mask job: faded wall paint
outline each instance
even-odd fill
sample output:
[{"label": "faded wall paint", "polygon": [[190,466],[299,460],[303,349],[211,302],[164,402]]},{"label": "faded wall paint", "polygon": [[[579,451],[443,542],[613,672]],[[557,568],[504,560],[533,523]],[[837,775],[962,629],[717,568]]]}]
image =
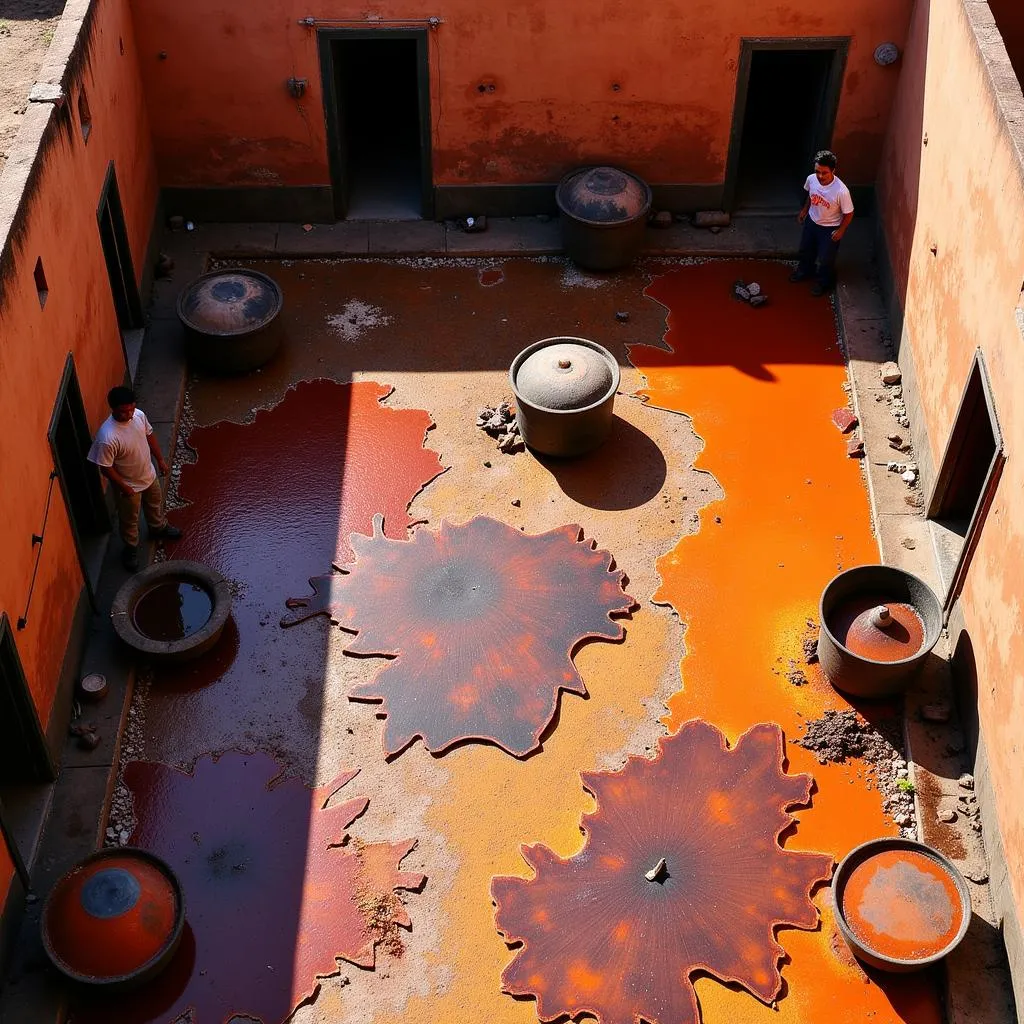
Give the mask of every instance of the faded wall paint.
[{"label": "faded wall paint", "polygon": [[1018,317],[1024,271],[1024,167],[1022,163],[1024,101],[986,4],[979,3],[920,3],[915,11],[900,86],[885,147],[878,186],[884,233],[904,321],[903,344],[911,346],[932,463],[939,465],[976,347],[981,347],[987,364],[1008,459],[959,603],[978,663],[978,721],[990,764],[991,780],[1012,892],[1002,893],[1004,914],[1019,916],[1024,903],[1024,807],[1019,798],[1024,780],[1024,634],[1021,630],[1021,568],[1024,564],[1024,462],[1016,457],[1024,446],[1024,339]]},{"label": "faded wall paint", "polygon": [[[441,0],[437,3],[387,2],[373,6],[374,17],[386,19],[441,17],[444,23],[429,35],[435,184],[548,183],[581,162],[622,162],[655,183],[721,183],[725,174],[741,37],[852,36],[834,143],[842,158],[845,178],[854,183],[873,182],[897,71],[874,64],[873,49],[882,41],[903,43],[912,0],[885,4],[864,0],[826,7],[779,1],[759,4],[678,0],[642,6],[619,1],[539,0],[512,6],[478,0]],[[368,28],[364,7],[338,2],[310,7],[290,0],[272,0],[246,11],[224,0],[163,0],[135,7],[141,66],[151,112],[162,185],[186,187],[330,184],[316,30],[297,24],[301,17],[351,19]],[[291,76],[309,79],[304,99],[291,99],[284,85]]]},{"label": "faded wall paint", "polygon": [[[59,109],[30,103],[17,145],[31,143],[33,131],[43,139],[36,172],[27,188],[4,259],[4,276],[0,284],[0,456],[4,486],[0,492],[0,606],[14,623],[24,613],[37,550],[41,555],[26,629],[14,632],[18,652],[44,729],[52,715],[58,678],[83,580],[60,489],[55,483],[43,546],[35,549],[30,539],[42,526],[52,460],[47,434],[67,355],[73,353],[90,427],[94,429],[106,414],[105,391],[125,376],[125,362],[95,216],[109,159],[114,159],[136,275],[141,271],[157,198],[156,173],[134,46],[130,12],[124,0],[98,0],[81,66],[67,87],[69,102]],[[80,127],[78,94],[85,87],[92,126],[86,143]],[[42,308],[32,271],[40,257],[49,291]]]}]

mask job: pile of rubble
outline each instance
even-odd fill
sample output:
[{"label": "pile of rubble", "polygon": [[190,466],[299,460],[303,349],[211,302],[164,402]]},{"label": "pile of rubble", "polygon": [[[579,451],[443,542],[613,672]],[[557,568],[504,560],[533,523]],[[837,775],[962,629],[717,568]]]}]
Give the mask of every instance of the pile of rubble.
[{"label": "pile of rubble", "polygon": [[742,280],[736,280],[733,285],[733,293],[734,297],[747,303],[755,308],[764,305],[768,300],[767,296],[762,292],[761,287],[758,282],[754,282],[746,283]]},{"label": "pile of rubble", "polygon": [[490,436],[496,438],[498,450],[508,454],[523,450],[525,446],[520,435],[519,426],[516,420],[514,406],[508,401],[504,401],[495,407],[484,407],[479,410],[476,424]]}]

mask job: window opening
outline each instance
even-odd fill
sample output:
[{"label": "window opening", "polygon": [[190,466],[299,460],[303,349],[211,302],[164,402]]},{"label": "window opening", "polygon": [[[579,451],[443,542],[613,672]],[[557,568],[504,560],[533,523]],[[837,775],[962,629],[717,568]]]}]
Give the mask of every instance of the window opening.
[{"label": "window opening", "polygon": [[91,114],[85,89],[84,87],[80,89],[78,96],[78,111],[83,141],[87,143],[92,129],[92,121]]},{"label": "window opening", "polygon": [[37,259],[33,273],[37,294],[41,310],[45,306],[48,295],[48,287],[41,257]]},{"label": "window opening", "polygon": [[992,501],[1005,458],[1002,436],[982,352],[977,349],[927,507],[927,517],[932,525],[943,583],[947,587],[943,603],[946,616],[961,591],[969,563],[977,544],[984,521]]}]

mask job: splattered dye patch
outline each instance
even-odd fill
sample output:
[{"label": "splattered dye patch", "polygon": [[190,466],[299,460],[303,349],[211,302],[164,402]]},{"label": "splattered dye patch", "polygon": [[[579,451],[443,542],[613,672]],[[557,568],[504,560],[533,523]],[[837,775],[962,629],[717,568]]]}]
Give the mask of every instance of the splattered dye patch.
[{"label": "splattered dye patch", "polygon": [[502,976],[504,992],[536,998],[540,1020],[589,1013],[607,1024],[641,1020],[670,1024],[696,1024],[701,1016],[691,977],[699,971],[742,986],[767,1003],[778,996],[782,983],[778,965],[784,951],[774,938],[778,927],[814,928],[819,917],[809,895],[816,884],[831,877],[831,856],[783,851],[777,838],[794,820],[787,809],[808,803],[812,784],[810,775],[785,775],[782,731],[772,723],[754,726],[729,750],[720,731],[696,719],[662,742],[655,760],[632,758],[620,772],[583,774],[584,787],[597,798],[597,810],[585,818],[586,845],[577,856],[565,861],[541,844],[523,848],[523,856],[536,873],[532,880],[502,876],[492,881],[497,927],[507,943],[523,945]]},{"label": "splattered dye patch", "polygon": [[624,629],[609,616],[627,612],[636,602],[623,591],[624,574],[614,569],[611,555],[582,540],[581,528],[572,524],[540,535],[525,535],[503,523],[482,516],[460,527],[442,523],[438,532],[419,529],[410,541],[393,541],[383,536],[381,517],[376,517],[373,538],[354,534],[350,539],[357,558],[347,575],[313,578],[314,597],[289,599],[290,614],[281,620],[285,626],[322,612],[359,637],[346,649],[350,654],[395,656],[396,661],[350,695],[356,700],[383,701],[387,716],[384,744],[387,755],[398,753],[419,736],[431,752],[440,753],[462,740],[490,741],[518,757],[536,750],[557,709],[559,691],[587,693],[571,657],[580,642],[590,639],[620,640]]}]

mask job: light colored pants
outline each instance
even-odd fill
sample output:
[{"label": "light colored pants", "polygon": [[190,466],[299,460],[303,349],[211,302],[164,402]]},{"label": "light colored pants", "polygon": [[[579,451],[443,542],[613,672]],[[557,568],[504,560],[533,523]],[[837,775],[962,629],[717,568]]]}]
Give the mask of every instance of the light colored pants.
[{"label": "light colored pants", "polygon": [[164,497],[159,477],[144,491],[134,493],[130,496],[115,488],[114,492],[121,539],[129,547],[136,547],[139,542],[139,525],[140,509],[144,510],[146,521],[150,531],[158,531],[166,527],[167,521],[164,506]]}]

